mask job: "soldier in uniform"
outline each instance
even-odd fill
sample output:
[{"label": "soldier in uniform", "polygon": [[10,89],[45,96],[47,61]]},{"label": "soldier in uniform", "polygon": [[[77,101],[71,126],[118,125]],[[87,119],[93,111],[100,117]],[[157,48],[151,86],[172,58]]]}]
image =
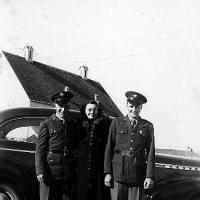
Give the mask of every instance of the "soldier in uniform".
[{"label": "soldier in uniform", "polygon": [[84,105],[81,110],[82,117],[77,121],[77,140],[78,152],[76,162],[76,179],[75,200],[110,200],[110,193],[109,189],[104,184],[104,174],[103,172],[104,154],[111,120],[107,117],[103,115],[100,105],[95,101],[91,100]]},{"label": "soldier in uniform", "polygon": [[127,98],[127,108],[128,114],[124,117],[117,118],[113,120],[110,127],[108,141],[106,147],[105,153],[104,168],[105,177],[104,181],[106,186],[112,186],[112,200],[142,200],[144,197],[144,189],[151,189],[153,185],[154,181],[155,155],[154,135],[154,131],[153,124],[146,120],[141,118],[139,114],[142,109],[142,105],[147,102],[146,97],[137,92],[129,91],[124,94]]},{"label": "soldier in uniform", "polygon": [[[42,200],[46,199],[53,200],[69,199],[70,194],[71,196],[72,180],[74,177],[73,168],[74,170],[73,161],[73,153],[75,146],[75,129],[74,122],[68,117],[69,109],[69,102],[73,95],[70,91],[65,91],[58,93],[54,94],[51,99],[55,103],[56,113],[51,116],[41,124],[36,145],[35,163],[36,167],[36,172],[37,178],[40,183],[40,199]],[[49,187],[49,194],[42,193],[42,191],[47,191]]]}]

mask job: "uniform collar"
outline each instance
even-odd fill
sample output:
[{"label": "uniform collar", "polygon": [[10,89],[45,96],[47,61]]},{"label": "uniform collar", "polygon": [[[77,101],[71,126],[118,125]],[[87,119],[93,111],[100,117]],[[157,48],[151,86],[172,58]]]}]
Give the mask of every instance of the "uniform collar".
[{"label": "uniform collar", "polygon": [[58,115],[55,113],[53,116],[53,120],[55,120],[63,123],[64,124],[66,120],[62,118]]},{"label": "uniform collar", "polygon": [[127,115],[123,118],[130,121],[132,121],[134,119],[134,120],[139,121],[141,120],[141,117],[139,115],[137,118],[130,118],[129,115]]},{"label": "uniform collar", "polygon": [[137,118],[132,118],[128,116],[130,115],[127,115],[130,122],[133,120],[135,120],[136,122],[140,119],[139,115]]},{"label": "uniform collar", "polygon": [[[143,120],[140,116],[137,118],[137,122],[136,125],[134,129],[139,129],[145,126],[146,126],[146,124],[145,120]],[[124,118],[124,122],[127,123],[128,123],[128,125],[132,127],[130,120],[128,115],[127,114]]]}]

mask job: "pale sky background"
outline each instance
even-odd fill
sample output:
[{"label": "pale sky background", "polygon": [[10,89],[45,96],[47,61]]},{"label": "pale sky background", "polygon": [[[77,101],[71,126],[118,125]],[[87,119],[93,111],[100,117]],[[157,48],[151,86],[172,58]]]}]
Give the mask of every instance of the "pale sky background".
[{"label": "pale sky background", "polygon": [[[124,93],[128,90],[134,90],[142,93],[148,98],[148,102],[143,108],[141,116],[154,123],[157,148],[158,147],[185,149],[188,145],[196,151],[200,151],[200,77],[200,0],[142,0],[138,1],[134,0],[33,0],[0,0],[0,49],[19,55],[23,55],[23,46],[32,45],[34,49],[34,60],[74,73],[79,74],[78,68],[82,65],[87,65],[89,69],[89,77],[101,83],[121,111],[125,114],[125,100]],[[1,75],[6,70],[4,64],[0,64],[0,89],[1,95],[11,94],[8,90]],[[15,102],[16,91],[14,89],[10,97]],[[13,82],[10,76],[8,81]]]}]

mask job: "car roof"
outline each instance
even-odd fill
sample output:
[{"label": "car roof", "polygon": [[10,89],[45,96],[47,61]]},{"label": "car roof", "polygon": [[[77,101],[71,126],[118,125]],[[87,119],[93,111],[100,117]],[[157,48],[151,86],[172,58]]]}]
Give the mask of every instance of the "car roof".
[{"label": "car roof", "polygon": [[[30,107],[19,107],[17,108],[13,108],[4,110],[0,112],[0,124],[3,123],[3,122],[13,118],[20,117],[32,116],[37,117],[47,117],[55,113],[55,109],[54,108],[50,108],[34,107],[36,108]],[[79,111],[74,110],[70,110],[70,116],[77,118],[79,115]]]}]

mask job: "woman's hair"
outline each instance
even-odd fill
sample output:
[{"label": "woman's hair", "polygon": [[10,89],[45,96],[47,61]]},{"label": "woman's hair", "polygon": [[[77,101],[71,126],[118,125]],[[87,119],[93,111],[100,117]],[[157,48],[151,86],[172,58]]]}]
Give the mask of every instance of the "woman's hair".
[{"label": "woman's hair", "polygon": [[89,104],[93,104],[97,106],[98,110],[97,118],[101,117],[102,115],[102,109],[101,105],[96,102],[97,101],[91,100],[87,102],[88,103],[83,104],[81,108],[80,107],[80,111],[82,118],[87,119],[87,117],[85,111],[87,105]]}]

